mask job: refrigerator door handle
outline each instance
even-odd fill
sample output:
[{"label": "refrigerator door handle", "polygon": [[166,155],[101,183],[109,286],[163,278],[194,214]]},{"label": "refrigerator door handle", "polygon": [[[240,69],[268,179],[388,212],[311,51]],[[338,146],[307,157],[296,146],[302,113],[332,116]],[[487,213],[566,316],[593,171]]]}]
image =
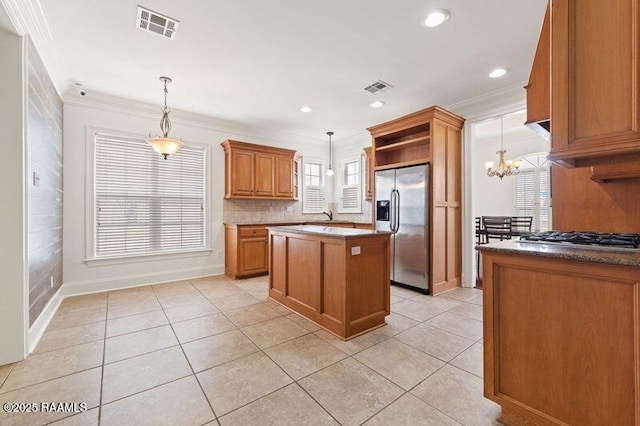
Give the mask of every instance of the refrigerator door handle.
[{"label": "refrigerator door handle", "polygon": [[393,233],[394,231],[394,220],[395,222],[394,216],[395,212],[394,201],[394,190],[391,190],[391,192],[389,198],[389,227],[391,232]]},{"label": "refrigerator door handle", "polygon": [[399,226],[399,219],[398,215],[399,209],[399,191],[395,188],[391,193],[391,204],[390,209],[392,213],[390,224],[391,230],[394,234],[398,232]]},{"label": "refrigerator door handle", "polygon": [[399,190],[395,189],[396,195],[396,201],[395,205],[396,211],[395,217],[396,223],[395,230],[396,234],[399,230],[400,224],[400,194]]}]

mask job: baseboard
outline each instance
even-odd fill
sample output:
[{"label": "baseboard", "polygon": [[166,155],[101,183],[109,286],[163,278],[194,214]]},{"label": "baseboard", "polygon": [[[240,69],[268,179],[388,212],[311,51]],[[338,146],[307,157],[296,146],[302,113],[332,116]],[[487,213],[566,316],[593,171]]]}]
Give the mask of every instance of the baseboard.
[{"label": "baseboard", "polygon": [[61,288],[61,295],[65,297],[81,295],[136,287],[153,284],[157,284],[214,275],[224,274],[224,264],[207,267],[200,267],[132,275],[90,280],[64,283]]},{"label": "baseboard", "polygon": [[157,284],[188,279],[193,279],[207,276],[224,274],[224,265],[216,265],[209,267],[201,267],[133,275],[110,278],[72,282],[63,284],[54,295],[30,328],[28,333],[29,345],[29,354],[32,353],[59,307],[63,300],[68,297],[136,287],[153,284]]},{"label": "baseboard", "polygon": [[49,301],[40,314],[29,329],[28,336],[28,353],[31,354],[37,345],[64,298],[61,294],[62,287],[60,287]]}]

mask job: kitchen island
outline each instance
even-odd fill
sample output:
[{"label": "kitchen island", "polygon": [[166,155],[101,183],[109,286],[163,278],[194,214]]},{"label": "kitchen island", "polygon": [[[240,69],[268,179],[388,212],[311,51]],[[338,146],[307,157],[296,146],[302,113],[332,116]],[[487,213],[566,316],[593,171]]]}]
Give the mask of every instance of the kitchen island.
[{"label": "kitchen island", "polygon": [[269,297],[323,327],[328,331],[345,340],[355,337],[385,324],[385,316],[390,314],[390,232],[320,226],[300,225],[269,227]]},{"label": "kitchen island", "polygon": [[501,422],[508,425],[639,425],[640,418],[640,251],[631,249],[585,248],[572,246],[506,241],[479,246],[483,256],[484,280],[484,396],[503,406]]}]

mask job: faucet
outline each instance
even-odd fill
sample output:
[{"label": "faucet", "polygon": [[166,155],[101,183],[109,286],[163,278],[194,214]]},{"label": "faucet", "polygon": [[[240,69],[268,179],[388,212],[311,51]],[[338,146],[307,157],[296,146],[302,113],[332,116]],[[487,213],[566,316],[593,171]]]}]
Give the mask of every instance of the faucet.
[{"label": "faucet", "polygon": [[326,215],[327,215],[329,221],[332,221],[333,219],[333,214],[331,210],[330,209],[328,213],[323,211],[322,213]]}]

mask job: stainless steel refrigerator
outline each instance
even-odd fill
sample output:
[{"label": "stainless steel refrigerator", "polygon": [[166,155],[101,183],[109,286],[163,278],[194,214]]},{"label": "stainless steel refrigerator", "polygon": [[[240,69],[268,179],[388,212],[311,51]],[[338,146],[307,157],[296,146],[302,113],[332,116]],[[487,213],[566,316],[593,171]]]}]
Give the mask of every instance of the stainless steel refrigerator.
[{"label": "stainless steel refrigerator", "polygon": [[425,291],[429,290],[429,240],[428,236],[429,204],[429,164],[385,170],[375,172],[375,202],[376,230],[392,231],[391,242],[391,283],[411,286]]}]

